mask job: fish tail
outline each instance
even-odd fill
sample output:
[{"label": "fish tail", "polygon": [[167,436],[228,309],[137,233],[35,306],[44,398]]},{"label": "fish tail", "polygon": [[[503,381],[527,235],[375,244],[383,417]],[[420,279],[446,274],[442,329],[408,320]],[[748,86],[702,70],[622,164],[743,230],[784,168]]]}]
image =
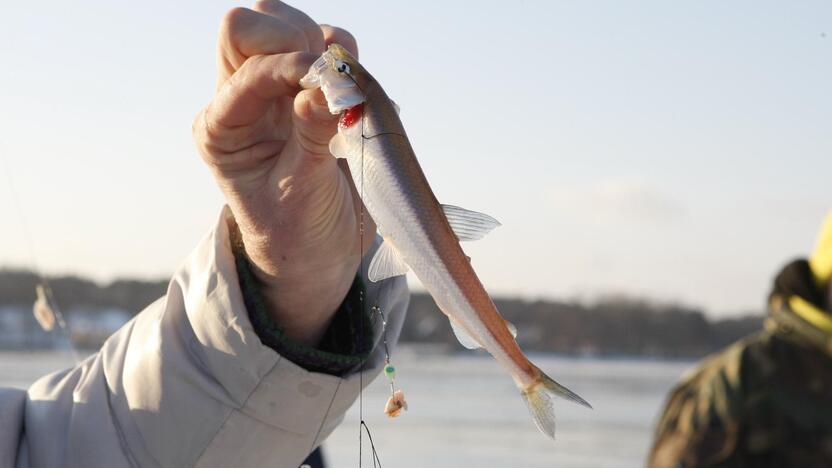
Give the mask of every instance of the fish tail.
[{"label": "fish tail", "polygon": [[521,390],[521,394],[530,412],[537,427],[545,434],[554,439],[555,437],[555,417],[553,401],[555,396],[566,399],[591,409],[591,405],[578,395],[549,377],[539,369],[535,367],[539,377],[529,386]]}]

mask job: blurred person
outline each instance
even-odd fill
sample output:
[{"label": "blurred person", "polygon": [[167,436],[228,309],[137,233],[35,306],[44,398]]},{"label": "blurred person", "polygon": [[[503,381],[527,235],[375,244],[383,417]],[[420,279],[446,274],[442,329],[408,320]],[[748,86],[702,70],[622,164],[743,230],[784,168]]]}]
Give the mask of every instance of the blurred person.
[{"label": "blurred person", "polygon": [[815,252],[808,260],[795,260],[785,266],[775,279],[764,330],[738,342],[706,360],[671,392],[656,430],[654,443],[648,461],[650,468],[726,467],[832,467],[832,286],[832,212],[823,226]]},{"label": "blurred person", "polygon": [[73,368],[44,376],[26,391],[0,388],[0,467],[174,467],[265,466],[295,468],[333,431],[358,395],[361,381],[366,385],[380,372],[384,356],[378,346],[380,327],[370,308],[378,305],[387,317],[387,338],[394,342],[399,333],[409,296],[403,276],[371,284],[361,254],[373,255],[375,226],[365,216],[363,237],[358,229],[361,205],[348,174],[329,153],[328,140],[335,134],[338,116],[330,115],[320,90],[301,90],[297,83],[330,42],[338,42],[357,54],[356,40],[343,29],[318,24],[302,12],[276,0],[261,0],[250,9],[233,8],[221,23],[218,46],[219,75],[216,95],[193,122],[194,139],[227,202],[217,222],[173,276],[167,292],[107,340],[102,349]]}]

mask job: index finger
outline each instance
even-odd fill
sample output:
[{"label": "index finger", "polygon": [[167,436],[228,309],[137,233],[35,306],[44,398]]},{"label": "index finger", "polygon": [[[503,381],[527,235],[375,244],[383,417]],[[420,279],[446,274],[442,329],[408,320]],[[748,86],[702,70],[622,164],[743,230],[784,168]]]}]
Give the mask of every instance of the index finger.
[{"label": "index finger", "polygon": [[317,55],[303,52],[285,54],[254,56],[246,60],[241,68],[226,81],[206,111],[206,125],[217,125],[228,128],[240,127],[252,124],[259,120],[279,97],[294,97],[300,90],[299,80],[305,75],[313,62],[317,59]]},{"label": "index finger", "polygon": [[258,0],[253,7],[254,10],[273,16],[287,22],[302,31],[306,36],[310,52],[322,53],[325,49],[325,43],[323,34],[318,24],[314,21],[305,13],[279,0]]},{"label": "index finger", "polygon": [[275,54],[309,50],[306,36],[301,30],[282,20],[270,15],[239,7],[231,10],[225,15],[221,24],[218,45],[218,87],[222,85],[250,56],[260,55]]}]

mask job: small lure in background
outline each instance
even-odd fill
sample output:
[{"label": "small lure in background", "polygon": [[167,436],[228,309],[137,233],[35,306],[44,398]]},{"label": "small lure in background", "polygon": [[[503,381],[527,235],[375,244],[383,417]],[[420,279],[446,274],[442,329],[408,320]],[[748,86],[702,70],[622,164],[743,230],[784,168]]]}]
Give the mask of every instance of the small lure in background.
[{"label": "small lure in background", "polygon": [[43,284],[38,284],[36,288],[36,293],[37,297],[33,307],[33,315],[43,330],[48,332],[53,330],[57,322],[55,313],[48,300],[45,288]]},{"label": "small lure in background", "polygon": [[36,299],[33,305],[33,315],[38,323],[44,331],[50,332],[57,327],[62,333],[63,340],[66,346],[71,353],[75,362],[80,362],[80,357],[72,342],[70,332],[54,297],[53,292],[45,278],[41,278],[41,283],[36,286]]}]

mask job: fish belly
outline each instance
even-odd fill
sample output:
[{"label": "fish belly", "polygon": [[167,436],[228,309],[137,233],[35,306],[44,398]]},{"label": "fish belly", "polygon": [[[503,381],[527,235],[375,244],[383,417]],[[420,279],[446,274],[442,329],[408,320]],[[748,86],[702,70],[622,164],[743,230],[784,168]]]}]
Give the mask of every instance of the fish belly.
[{"label": "fish belly", "polygon": [[493,337],[450,273],[445,267],[420,218],[420,213],[427,208],[420,205],[421,198],[416,194],[407,192],[401,174],[396,172],[396,166],[389,162],[393,156],[385,155],[383,146],[371,140],[351,144],[355,149],[347,159],[358,191],[369,213],[375,222],[384,241],[390,243],[430,294],[444,313],[458,321],[512,376],[518,384],[528,384],[530,376],[516,363]]}]

